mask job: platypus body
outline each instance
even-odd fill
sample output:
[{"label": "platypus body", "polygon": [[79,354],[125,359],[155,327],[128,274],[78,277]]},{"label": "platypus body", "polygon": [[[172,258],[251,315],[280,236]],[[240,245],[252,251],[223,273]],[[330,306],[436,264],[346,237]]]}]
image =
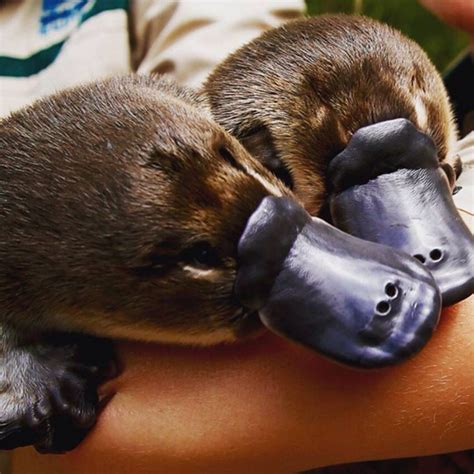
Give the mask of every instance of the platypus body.
[{"label": "platypus body", "polygon": [[[251,214],[266,195],[288,193],[284,186],[250,157],[241,145],[212,120],[193,93],[165,80],[137,76],[112,80],[77,89],[38,103],[33,107],[14,114],[1,123],[0,174],[1,186],[0,237],[2,309],[9,323],[30,328],[76,330],[108,336],[188,342],[233,340],[239,306],[229,299],[235,278],[235,246]],[[157,301],[166,302],[159,310],[157,318]],[[192,312],[193,319],[181,317]],[[15,317],[22,311],[26,318]],[[245,172],[245,161],[251,171]]]},{"label": "platypus body", "polygon": [[[391,122],[365,135],[364,120],[351,119],[359,129],[349,133],[347,123],[325,113],[308,114],[318,93],[307,96],[308,107],[301,117],[275,113],[242,136],[219,115],[216,104],[217,95],[237,104],[235,116],[243,117],[242,96],[227,83],[222,66],[207,84],[212,111],[229,131],[214,121],[205,98],[160,77],[123,77],[78,87],[39,101],[0,121],[0,450],[32,443],[40,452],[64,452],[76,446],[95,423],[98,385],[106,376],[113,357],[109,339],[118,338],[188,344],[211,344],[234,341],[259,333],[264,326],[335,361],[361,368],[377,368],[397,363],[415,354],[427,343],[439,319],[442,295],[435,278],[425,265],[404,251],[352,236],[315,217],[330,189],[326,173],[331,153],[338,153],[332,186],[338,189],[341,213],[358,200],[353,190],[390,174],[408,169],[420,173],[433,171],[450,193],[448,181],[433,155],[435,146],[447,148],[452,133],[448,104],[440,125],[433,122],[433,138],[410,122],[402,113],[389,114],[389,103],[382,119]],[[370,21],[339,18],[324,21],[335,30],[334,44],[341,43],[339,21],[354,41],[367,35],[366,28],[383,35],[387,30]],[[247,87],[247,102],[268,106],[272,79],[255,67],[256,85],[266,80],[266,89]],[[293,79],[276,74],[273,78],[276,103],[292,90],[303,104],[307,89],[290,89]],[[290,24],[281,36],[264,35],[258,50],[276,51],[292,30],[304,31],[304,22]],[[276,125],[295,127],[287,136],[291,159],[283,159],[284,136],[273,136]],[[393,144],[374,178],[373,157],[388,144]],[[346,61],[348,70],[358,67],[334,46],[331,63]],[[383,183],[371,191],[385,213]],[[244,50],[230,58],[253,65],[252,55]],[[408,136],[407,147],[393,147],[399,135]],[[257,158],[253,157],[228,131],[238,135]],[[252,70],[243,68],[238,80],[246,82]],[[318,133],[326,136],[316,141],[318,116],[325,125]],[[311,143],[324,159],[308,155]],[[260,154],[245,138],[257,144],[265,143]],[[350,112],[358,112],[351,100],[347,102]],[[305,136],[301,134],[304,120],[308,120]],[[361,66],[351,77],[356,77],[366,69]],[[356,184],[349,176],[355,165]],[[301,168],[307,176],[298,184]],[[303,79],[298,65],[293,74]],[[301,50],[307,64],[313,59]],[[354,100],[364,96],[353,90]],[[365,88],[365,81],[351,86]],[[296,54],[290,47],[288,58]]]},{"label": "platypus body", "polygon": [[265,196],[291,194],[282,184],[251,158],[242,146],[211,119],[197,95],[164,79],[137,76],[114,79],[82,87],[40,101],[0,121],[0,449],[34,443],[39,451],[64,451],[74,447],[95,420],[96,388],[106,370],[111,354],[108,344],[79,334],[128,339],[203,344],[236,340],[255,326],[255,320],[247,322],[246,311],[233,295],[236,266],[236,245],[248,219]]}]

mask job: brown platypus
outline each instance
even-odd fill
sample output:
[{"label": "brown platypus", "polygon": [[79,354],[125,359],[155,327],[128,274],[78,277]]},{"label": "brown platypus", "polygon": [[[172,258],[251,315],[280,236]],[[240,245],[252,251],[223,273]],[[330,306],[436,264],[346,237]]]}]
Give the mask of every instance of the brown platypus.
[{"label": "brown platypus", "polygon": [[442,292],[443,304],[448,305],[464,299],[474,292],[474,240],[452,203],[451,190],[461,169],[460,162],[449,153],[457,137],[450,106],[441,78],[427,56],[418,45],[387,25],[360,16],[328,15],[294,21],[265,33],[231,55],[211,74],[204,88],[215,119],[239,139],[250,152],[292,189],[313,216],[322,213],[339,228],[361,238],[385,244],[409,253],[427,266],[433,274]]},{"label": "brown platypus", "polygon": [[259,332],[263,326],[339,362],[362,368],[380,367],[397,363],[419,351],[428,341],[438,321],[441,305],[439,291],[430,273],[416,259],[388,247],[355,238],[308,214],[288,188],[248,153],[241,144],[212,119],[201,97],[162,78],[129,76],[82,86],[41,100],[0,122],[0,450],[33,443],[41,452],[63,452],[76,446],[95,422],[98,385],[105,376],[112,356],[110,344],[105,339],[121,338],[187,344],[211,344],[234,341]]}]

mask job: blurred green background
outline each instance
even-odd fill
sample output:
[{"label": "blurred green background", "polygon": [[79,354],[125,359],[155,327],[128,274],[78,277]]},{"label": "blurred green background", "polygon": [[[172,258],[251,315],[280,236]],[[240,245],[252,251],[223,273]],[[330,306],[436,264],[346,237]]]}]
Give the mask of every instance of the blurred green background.
[{"label": "blurred green background", "polygon": [[468,45],[467,35],[447,26],[422,7],[416,0],[306,0],[309,14],[314,15],[330,12],[358,13],[378,19],[393,26],[416,41],[424,48],[440,71],[443,72],[446,68]]}]

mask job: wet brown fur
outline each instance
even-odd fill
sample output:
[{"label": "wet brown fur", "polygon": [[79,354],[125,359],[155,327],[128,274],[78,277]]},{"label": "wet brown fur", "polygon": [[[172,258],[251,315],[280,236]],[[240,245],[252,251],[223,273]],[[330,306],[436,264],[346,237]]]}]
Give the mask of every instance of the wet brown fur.
[{"label": "wet brown fur", "polygon": [[[212,73],[204,87],[215,119],[243,142],[249,151],[265,164],[276,158],[281,160],[290,173],[294,191],[304,203],[308,211],[314,214],[319,212],[328,192],[325,176],[328,162],[345,147],[353,133],[363,126],[395,118],[407,118],[434,139],[441,161],[447,159],[450,145],[456,138],[449,102],[439,74],[421,48],[392,28],[368,18],[342,15],[329,15],[294,21],[276,29],[268,31],[233,54]],[[426,124],[416,109],[416,101],[420,102],[426,111]]]},{"label": "wet brown fur", "polygon": [[[75,330],[105,336],[193,343],[205,343],[236,339],[246,323],[242,308],[232,297],[235,268],[236,245],[248,218],[265,195],[288,193],[277,180],[249,155],[239,143],[214,122],[198,96],[163,79],[134,76],[114,79],[74,89],[41,101],[0,121],[0,310],[3,320],[24,330]],[[202,267],[194,258],[195,246],[204,242],[215,251],[215,263]]]}]

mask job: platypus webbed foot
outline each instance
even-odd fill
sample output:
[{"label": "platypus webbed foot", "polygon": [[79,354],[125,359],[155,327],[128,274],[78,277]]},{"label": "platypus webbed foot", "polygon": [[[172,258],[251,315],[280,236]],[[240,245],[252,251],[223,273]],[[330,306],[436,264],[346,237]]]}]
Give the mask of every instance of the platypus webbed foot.
[{"label": "platypus webbed foot", "polygon": [[289,198],[266,197],[252,215],[239,242],[238,249],[239,268],[235,286],[236,295],[245,307],[258,311],[262,323],[274,332],[300,343],[332,359],[355,367],[374,368],[395,364],[416,353],[426,344],[438,322],[441,306],[439,290],[430,272],[412,257],[389,247],[365,241],[346,234],[321,220],[310,216],[301,206]]},{"label": "platypus webbed foot", "polygon": [[434,144],[428,136],[417,130],[412,123],[404,119],[396,119],[362,128],[355,133],[346,148],[331,161],[328,171],[334,190],[330,203],[332,222],[341,230],[363,239],[387,245],[408,253],[424,264],[432,273],[440,289],[444,307],[465,299],[474,292],[474,239],[455,207],[447,177],[438,161]]},{"label": "platypus webbed foot", "polygon": [[89,337],[62,335],[53,336],[47,340],[32,342],[17,339],[15,332],[8,329],[2,332],[0,354],[0,449],[13,449],[21,446],[32,445],[41,453],[60,453],[68,451],[77,446],[95,423],[98,400],[97,390],[98,384],[113,375],[113,354],[110,342],[104,341]]}]

